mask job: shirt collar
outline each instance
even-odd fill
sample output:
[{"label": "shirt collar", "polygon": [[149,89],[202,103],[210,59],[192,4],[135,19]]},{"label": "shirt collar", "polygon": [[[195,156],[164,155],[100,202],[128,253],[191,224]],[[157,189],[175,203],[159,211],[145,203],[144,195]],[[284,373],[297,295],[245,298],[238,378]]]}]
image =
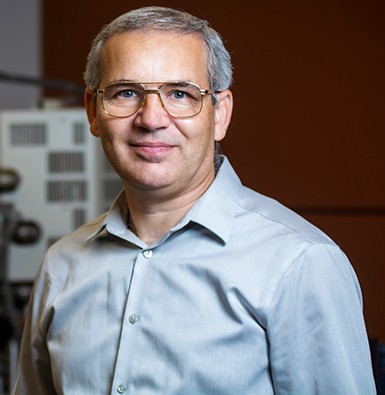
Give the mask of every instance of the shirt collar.
[{"label": "shirt collar", "polygon": [[109,232],[118,236],[127,228],[126,223],[127,216],[128,210],[124,190],[122,190],[118,195],[112,204],[108,212],[103,215],[99,217],[95,221],[95,229],[90,235],[86,241],[90,241],[100,236],[107,236]]},{"label": "shirt collar", "polygon": [[[179,229],[191,222],[196,223],[204,227],[221,239],[226,244],[230,237],[233,221],[235,216],[242,187],[241,182],[227,158],[222,155],[222,162],[219,168],[214,181],[208,189],[180,222],[173,230]],[[95,224],[97,229],[89,236],[88,240],[110,233],[120,237],[127,236],[127,226],[126,221],[128,217],[128,210],[124,190],[116,198],[107,214],[99,218],[99,223]]]},{"label": "shirt collar", "polygon": [[217,173],[215,180],[204,194],[187,214],[184,220],[192,221],[201,225],[216,235],[226,244],[229,240],[238,205],[240,194],[242,189],[242,185],[240,180],[226,157],[222,155],[222,163]]}]

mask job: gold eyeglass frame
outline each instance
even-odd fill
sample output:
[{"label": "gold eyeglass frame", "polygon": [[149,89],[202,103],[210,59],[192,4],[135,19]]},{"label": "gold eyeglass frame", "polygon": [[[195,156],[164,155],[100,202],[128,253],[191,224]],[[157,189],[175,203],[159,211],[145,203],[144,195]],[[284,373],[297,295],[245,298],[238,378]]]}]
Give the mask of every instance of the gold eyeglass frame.
[{"label": "gold eyeglass frame", "polygon": [[[163,109],[173,118],[191,118],[197,116],[202,111],[203,107],[203,96],[216,94],[219,93],[218,91],[202,89],[196,84],[192,82],[188,81],[178,81],[156,82],[140,82],[134,81],[125,80],[119,81],[109,85],[103,89],[96,89],[95,92],[98,95],[102,95],[102,107],[104,112],[108,115],[112,117],[119,118],[127,118],[132,116],[143,106],[145,101],[148,94],[157,94]],[[197,88],[201,94],[200,109],[196,114],[187,116],[176,116],[170,113],[164,103],[161,96],[161,87],[167,84],[186,84],[191,85]],[[121,84],[137,84],[143,87],[143,96],[139,104],[137,109],[131,114],[122,116],[118,115],[114,115],[107,111],[104,104],[104,94],[107,89],[112,86]],[[158,85],[158,89],[147,89],[145,85]]]}]

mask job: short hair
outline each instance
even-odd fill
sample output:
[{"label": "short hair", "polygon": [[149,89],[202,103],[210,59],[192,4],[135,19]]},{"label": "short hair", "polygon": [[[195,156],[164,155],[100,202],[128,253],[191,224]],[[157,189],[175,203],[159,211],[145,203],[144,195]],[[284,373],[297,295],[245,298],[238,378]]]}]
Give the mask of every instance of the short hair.
[{"label": "short hair", "polygon": [[231,57],[229,53],[226,49],[219,33],[212,28],[207,21],[194,16],[184,11],[163,7],[151,6],[133,10],[123,14],[102,28],[100,32],[95,38],[92,44],[87,60],[86,68],[84,74],[84,79],[86,86],[93,90],[98,90],[101,76],[101,52],[104,45],[109,38],[116,34],[133,31],[163,31],[172,32],[180,34],[194,34],[202,38],[206,45],[208,50],[208,78],[210,86],[209,88],[215,91],[221,91],[229,88],[232,83],[232,71]]}]

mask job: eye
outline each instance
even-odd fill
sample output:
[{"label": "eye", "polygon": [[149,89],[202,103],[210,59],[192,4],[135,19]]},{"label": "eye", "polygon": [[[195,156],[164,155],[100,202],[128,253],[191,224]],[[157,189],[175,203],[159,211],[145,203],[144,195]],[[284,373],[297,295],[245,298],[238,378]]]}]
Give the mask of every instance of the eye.
[{"label": "eye", "polygon": [[138,92],[137,92],[132,89],[124,89],[119,91],[114,95],[118,98],[125,99],[129,99],[140,96],[139,95]]},{"label": "eye", "polygon": [[108,100],[121,100],[119,101],[134,100],[140,98],[142,94],[142,90],[140,86],[138,87],[134,85],[130,84],[115,84],[117,85],[112,85],[107,88],[105,92],[105,98]]},{"label": "eye", "polygon": [[186,82],[182,83],[172,83],[163,85],[161,89],[163,94],[168,100],[176,102],[184,102],[182,103],[188,102],[199,101],[201,97],[200,91],[196,86]]},{"label": "eye", "polygon": [[187,95],[187,93],[180,90],[177,90],[173,92],[171,96],[176,99],[181,100],[181,99],[185,99]]}]

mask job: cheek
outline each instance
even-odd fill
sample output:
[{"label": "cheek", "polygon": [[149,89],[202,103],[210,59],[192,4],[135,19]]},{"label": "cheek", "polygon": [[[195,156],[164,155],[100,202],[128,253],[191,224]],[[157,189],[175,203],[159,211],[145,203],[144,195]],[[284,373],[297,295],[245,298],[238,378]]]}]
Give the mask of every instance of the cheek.
[{"label": "cheek", "polygon": [[119,151],[121,151],[123,146],[123,139],[119,130],[120,129],[112,128],[111,127],[110,123],[105,123],[107,124],[100,123],[99,129],[100,133],[99,135],[101,144],[104,152],[110,161],[114,160],[118,156],[120,156]]},{"label": "cheek", "polygon": [[122,141],[126,138],[127,132],[130,128],[126,119],[112,118],[105,114],[101,114],[98,121],[99,135],[103,141],[113,143],[117,143],[122,140]]},{"label": "cheek", "polygon": [[206,117],[205,117],[203,123],[202,121],[197,129],[198,138],[201,142],[203,144],[209,147],[214,144],[215,140],[215,126],[214,117],[212,116],[208,116]]},{"label": "cheek", "polygon": [[[180,132],[188,139],[198,141],[209,141],[214,139],[215,127],[215,119],[213,111],[209,111],[203,107],[202,112],[197,116],[192,118],[186,119],[176,119],[175,122],[176,126]],[[208,110],[212,110],[211,108]]]}]

